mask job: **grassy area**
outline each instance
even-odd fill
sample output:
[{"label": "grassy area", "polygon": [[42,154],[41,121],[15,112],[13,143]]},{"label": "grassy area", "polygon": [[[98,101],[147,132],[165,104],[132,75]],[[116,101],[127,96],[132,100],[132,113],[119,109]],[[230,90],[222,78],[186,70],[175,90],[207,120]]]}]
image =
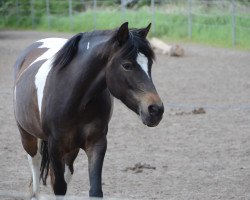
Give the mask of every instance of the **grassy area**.
[{"label": "grassy area", "polygon": [[[203,16],[192,16],[192,38],[188,38],[188,18],[186,15],[178,13],[168,13],[160,11],[155,11],[155,27],[151,32],[150,36],[155,36],[167,39],[167,40],[182,41],[189,41],[225,47],[232,47],[232,16],[229,14],[225,14],[220,16],[214,15],[210,15],[209,17]],[[142,9],[134,11],[132,10],[127,10],[124,17],[119,10],[113,10],[111,11],[107,9],[99,10],[95,14],[95,21],[94,18],[94,12],[88,11],[74,14],[72,20],[67,16],[50,15],[50,30],[55,31],[77,32],[81,32],[93,30],[94,28],[99,29],[111,29],[119,26],[124,21],[129,21],[130,27],[143,27],[152,21],[152,13],[147,9]],[[250,16],[244,17],[236,16],[236,47],[250,50]],[[30,17],[25,17],[20,20],[13,16],[0,19],[0,28],[31,28],[31,21]],[[39,30],[48,30],[48,16],[42,15],[35,19],[35,28]],[[249,27],[247,28],[241,28],[243,27]]]}]

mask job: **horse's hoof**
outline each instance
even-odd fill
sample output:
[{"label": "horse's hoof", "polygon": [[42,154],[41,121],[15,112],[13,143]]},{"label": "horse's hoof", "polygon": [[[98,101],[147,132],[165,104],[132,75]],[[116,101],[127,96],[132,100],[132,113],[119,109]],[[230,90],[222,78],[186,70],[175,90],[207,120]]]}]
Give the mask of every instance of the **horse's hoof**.
[{"label": "horse's hoof", "polygon": [[38,200],[38,198],[36,194],[33,194],[30,199],[33,200]]},{"label": "horse's hoof", "polygon": [[37,200],[39,199],[35,196],[33,196],[32,195],[31,200]]},{"label": "horse's hoof", "polygon": [[92,198],[103,198],[103,192],[98,190],[99,191],[95,191],[91,190],[89,192],[89,197]]}]

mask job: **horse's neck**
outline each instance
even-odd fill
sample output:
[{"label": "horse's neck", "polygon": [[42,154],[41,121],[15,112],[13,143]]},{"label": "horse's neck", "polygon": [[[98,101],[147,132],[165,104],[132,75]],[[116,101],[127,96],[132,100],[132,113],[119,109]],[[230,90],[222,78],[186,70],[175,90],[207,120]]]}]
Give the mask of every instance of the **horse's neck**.
[{"label": "horse's neck", "polygon": [[108,57],[102,54],[96,53],[96,49],[98,52],[102,52],[102,48],[104,48],[104,43],[96,45],[93,49],[89,49],[90,52],[87,52],[86,49],[81,49],[71,64],[69,64],[73,66],[68,66],[70,74],[71,79],[74,83],[72,84],[73,88],[72,90],[71,97],[69,97],[69,103],[71,104],[78,105],[78,109],[82,110],[90,100],[103,91],[106,87],[105,68],[108,61]]},{"label": "horse's neck", "polygon": [[85,91],[84,95],[83,95],[81,100],[80,107],[81,110],[84,109],[88,102],[103,91],[107,87],[106,83],[105,74],[105,68],[102,68],[94,77],[90,82],[89,86]]}]

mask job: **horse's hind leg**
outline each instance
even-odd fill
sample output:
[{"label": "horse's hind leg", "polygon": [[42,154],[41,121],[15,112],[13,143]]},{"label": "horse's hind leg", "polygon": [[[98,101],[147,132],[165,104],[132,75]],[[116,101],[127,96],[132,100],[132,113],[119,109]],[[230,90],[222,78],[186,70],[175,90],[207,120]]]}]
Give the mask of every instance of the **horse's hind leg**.
[{"label": "horse's hind leg", "polygon": [[73,164],[79,152],[79,148],[76,149],[66,154],[64,158],[65,162],[65,167],[64,178],[67,184],[69,184],[71,180],[74,170]]},{"label": "horse's hind leg", "polygon": [[53,190],[55,195],[65,195],[67,190],[67,185],[64,178],[64,171],[65,169],[63,157],[64,157],[64,152],[62,144],[62,142],[53,138],[49,138],[48,141],[48,150],[50,159],[51,167],[50,165],[51,174],[50,172],[51,176]]},{"label": "horse's hind leg", "polygon": [[40,153],[38,151],[38,139],[35,137],[31,135],[24,130],[18,125],[19,131],[20,131],[23,148],[24,148],[28,155],[27,155],[29,163],[32,173],[32,199],[35,198],[33,199],[37,198],[39,190],[39,179],[40,173],[41,157]]},{"label": "horse's hind leg", "polygon": [[[79,148],[78,148],[74,150],[66,154],[65,153],[64,160],[64,179],[67,185],[70,183],[74,170],[73,164],[79,152]],[[55,166],[50,165],[50,171],[51,183],[54,189],[55,183],[56,185],[55,180],[56,182],[55,177],[54,171],[53,167]],[[55,193],[58,191],[54,191]]]}]

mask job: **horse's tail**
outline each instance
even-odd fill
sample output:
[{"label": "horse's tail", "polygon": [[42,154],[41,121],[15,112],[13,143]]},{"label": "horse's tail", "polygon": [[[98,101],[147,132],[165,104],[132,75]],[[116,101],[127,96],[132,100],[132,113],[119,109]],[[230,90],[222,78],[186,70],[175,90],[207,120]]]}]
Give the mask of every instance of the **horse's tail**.
[{"label": "horse's tail", "polygon": [[44,185],[46,185],[46,180],[48,175],[49,169],[50,160],[48,150],[48,142],[44,140],[42,140],[41,143],[41,147],[40,152],[42,156],[40,171],[40,181],[42,178],[43,184]]}]

